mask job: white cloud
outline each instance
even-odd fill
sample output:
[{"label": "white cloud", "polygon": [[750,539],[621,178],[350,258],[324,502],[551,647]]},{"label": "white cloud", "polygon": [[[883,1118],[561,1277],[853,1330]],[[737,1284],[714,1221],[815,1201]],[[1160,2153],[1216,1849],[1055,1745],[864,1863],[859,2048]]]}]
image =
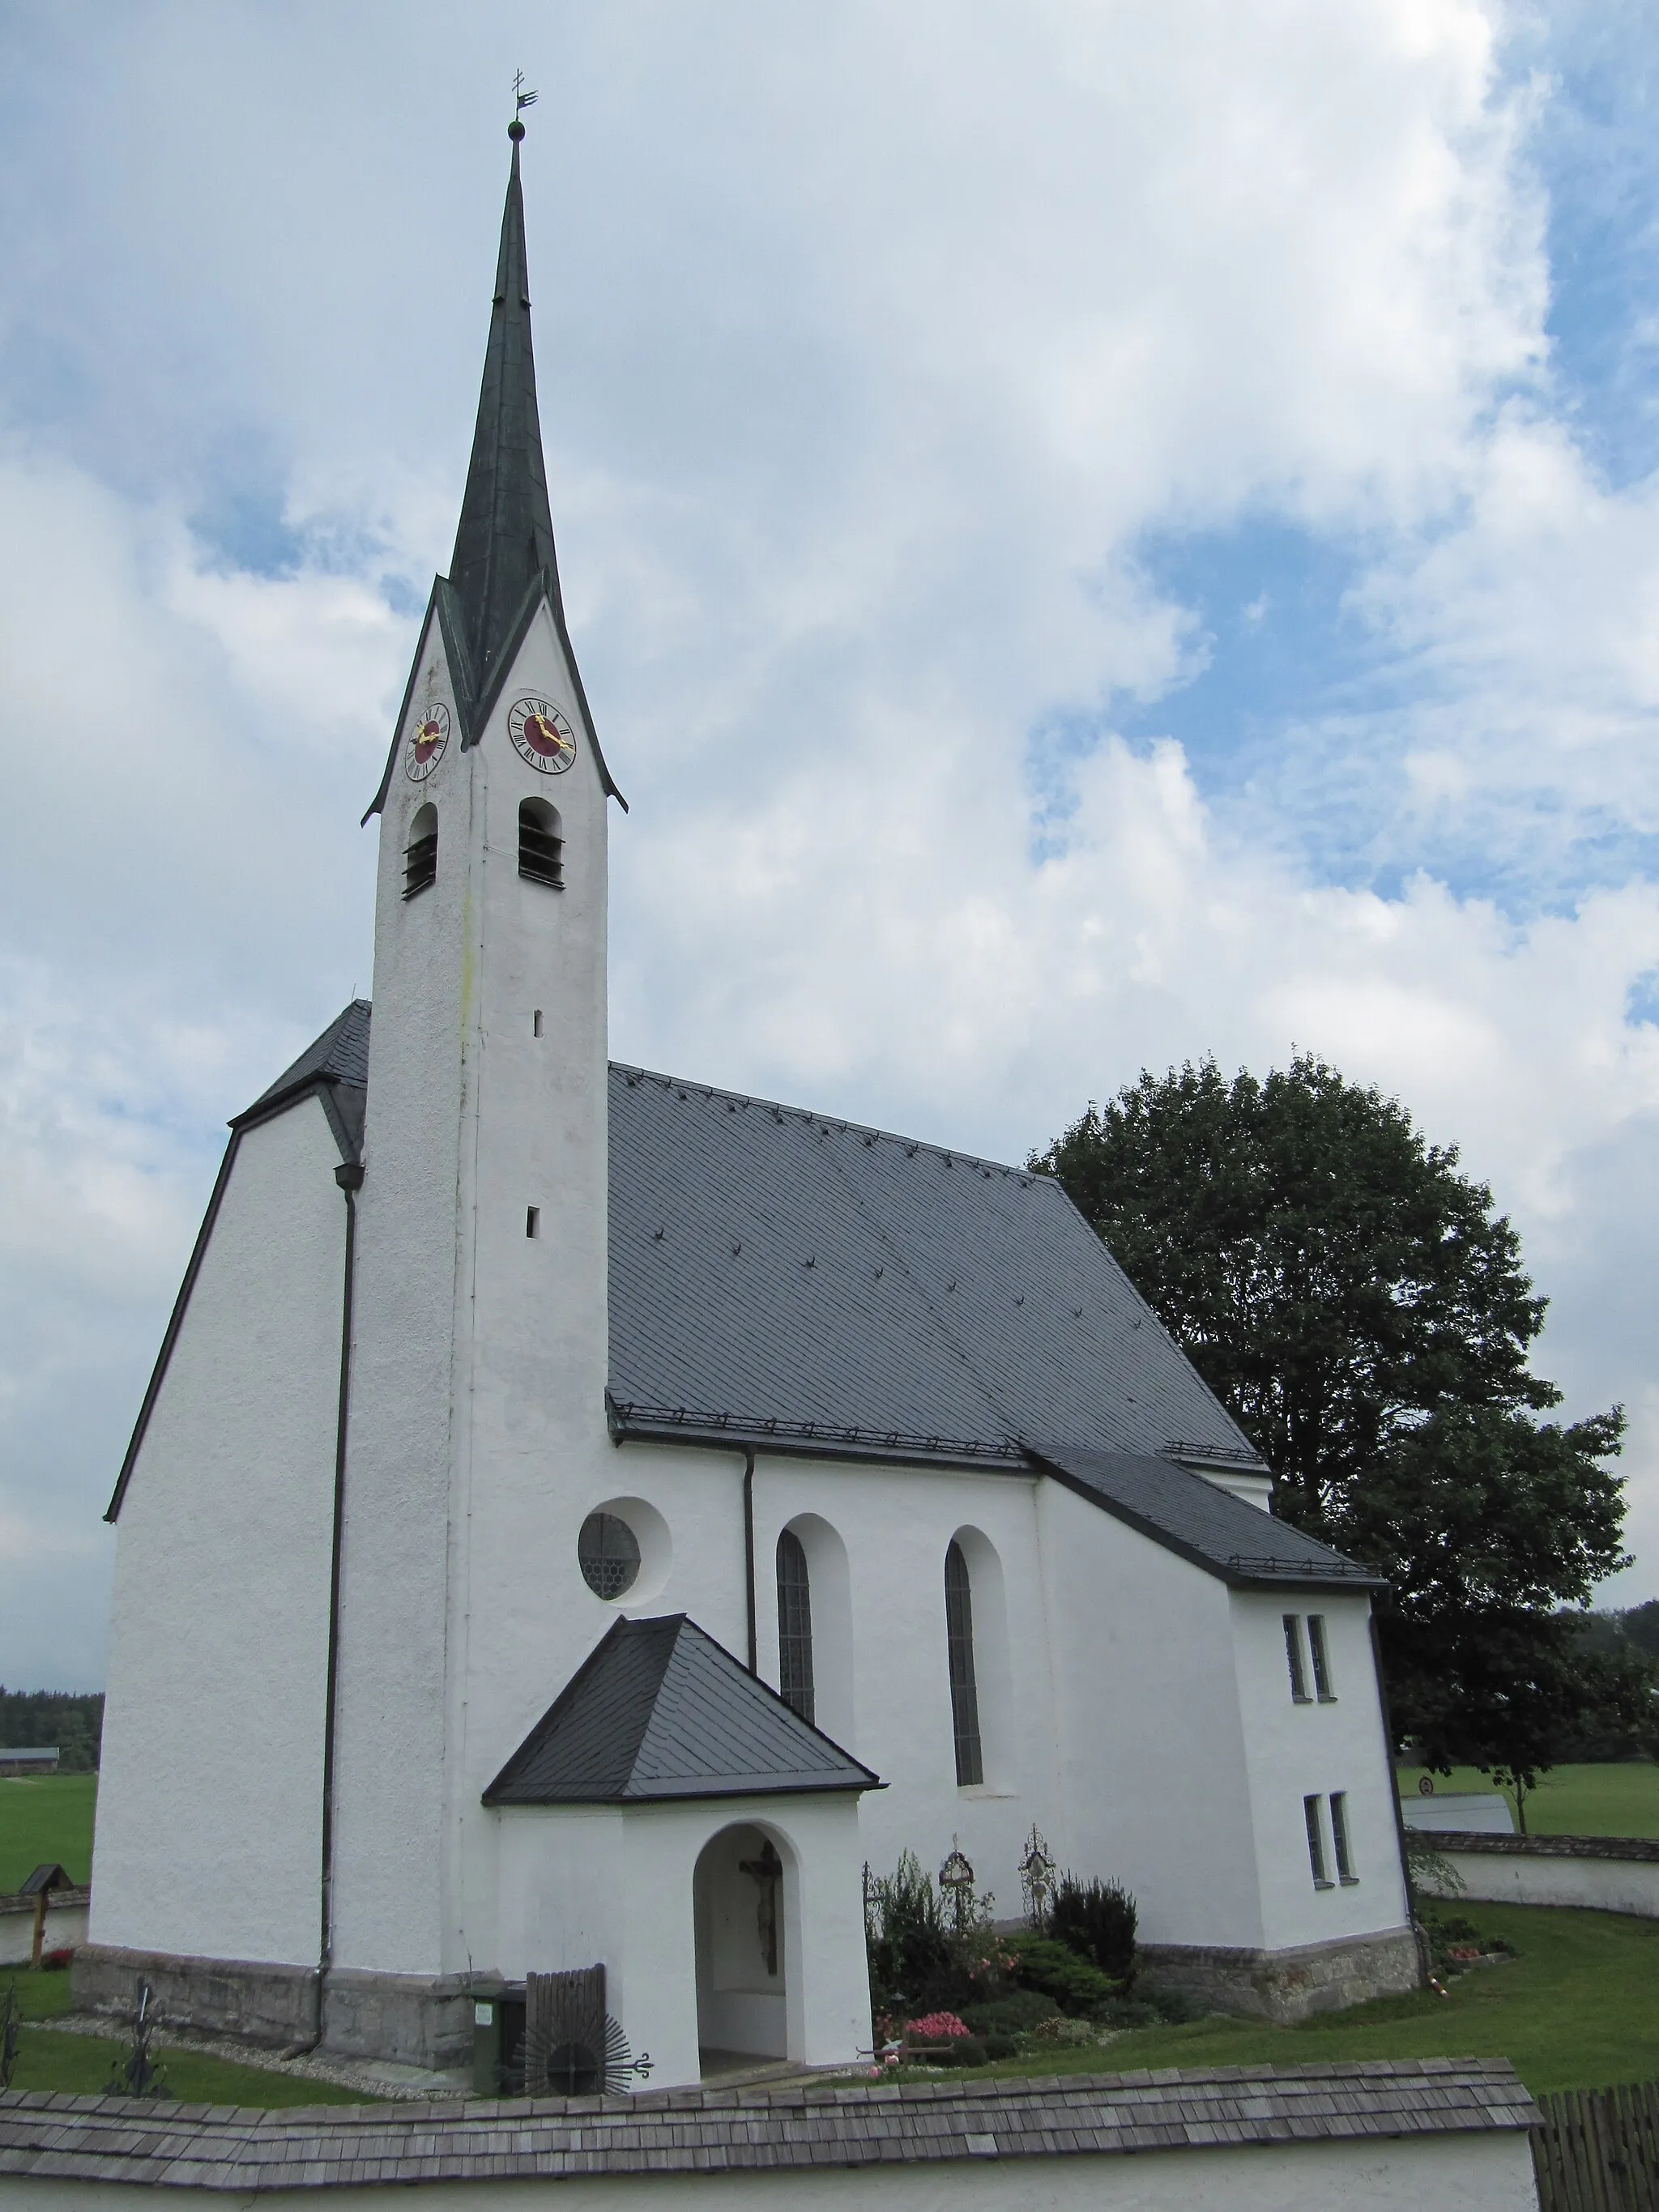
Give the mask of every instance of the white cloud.
[{"label": "white cloud", "polygon": [[[563,24],[526,154],[544,418],[571,623],[612,764],[635,807],[613,837],[613,1044],[619,1054],[1015,1153],[1139,1068],[1204,1053],[1260,1066],[1300,1044],[1396,1091],[1514,1210],[1557,1310],[1546,1351],[1583,1409],[1622,1393],[1638,1413],[1639,1534],[1659,1560],[1659,1406],[1644,1381],[1659,1183],[1642,1169],[1659,1103],[1659,1033],[1624,1018],[1627,989],[1659,961],[1659,902],[1646,860],[1658,534],[1650,488],[1609,489],[1583,463],[1548,355],[1545,197],[1528,156],[1548,88],[1503,77],[1506,15],[1466,0],[1154,0],[801,12],[632,1]],[[33,108],[0,153],[17,214],[0,251],[16,312],[0,341],[0,597],[14,744],[0,844],[0,1139],[16,1172],[0,1196],[0,1266],[18,1286],[0,1379],[0,1674],[95,1667],[100,1508],[213,1166],[222,1123],[368,977],[369,796],[413,636],[380,591],[445,561],[477,382],[503,164],[493,55],[545,44],[536,9],[296,10],[283,25],[161,3],[87,41],[42,18],[0,36]],[[1391,668],[1399,703],[1287,721],[1270,791],[1230,799],[1179,746],[1115,735],[1126,700],[1155,701],[1217,652],[1199,611],[1151,582],[1141,550],[1269,519],[1359,562],[1350,610]],[[62,179],[41,165],[70,64],[90,161]],[[255,514],[299,556],[286,574],[236,566]],[[1325,864],[1324,836],[1375,861],[1380,890]],[[1240,593],[1261,631],[1290,619],[1273,584]]]}]

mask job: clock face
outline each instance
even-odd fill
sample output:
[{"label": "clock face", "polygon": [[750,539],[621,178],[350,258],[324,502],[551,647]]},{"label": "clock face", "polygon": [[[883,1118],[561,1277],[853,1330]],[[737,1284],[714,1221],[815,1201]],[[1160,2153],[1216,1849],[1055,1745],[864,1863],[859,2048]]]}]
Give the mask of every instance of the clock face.
[{"label": "clock face", "polygon": [[447,708],[440,702],[432,702],[423,709],[410,731],[405,751],[405,773],[410,780],[420,781],[428,777],[442,757],[449,739],[452,721]]},{"label": "clock face", "polygon": [[509,735],[516,750],[531,766],[544,774],[562,774],[569,769],[576,755],[576,739],[568,721],[555,705],[543,698],[529,697],[519,699],[511,708],[508,719]]}]

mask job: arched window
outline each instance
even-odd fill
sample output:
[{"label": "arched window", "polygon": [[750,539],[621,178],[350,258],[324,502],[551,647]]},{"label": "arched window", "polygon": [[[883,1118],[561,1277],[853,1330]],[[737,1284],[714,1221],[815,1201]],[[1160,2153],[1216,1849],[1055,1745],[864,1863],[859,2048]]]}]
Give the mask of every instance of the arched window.
[{"label": "arched window", "polygon": [[519,811],[519,872],[522,878],[555,888],[563,888],[562,825],[557,810],[544,799],[532,798],[522,800]]},{"label": "arched window", "polygon": [[435,883],[438,841],[438,821],[436,807],[429,802],[421,806],[410,823],[410,841],[405,850],[404,898],[407,901]]},{"label": "arched window", "polygon": [[776,1578],[779,1626],[780,1695],[810,1724],[816,1724],[810,1582],[807,1557],[799,1536],[787,1528],[779,1536],[776,1551]]},{"label": "arched window", "polygon": [[958,1786],[978,1784],[983,1782],[983,1763],[975,1662],[971,1586],[968,1564],[961,1547],[954,1539],[947,1548],[945,1575],[948,1666],[951,1700],[957,1780]]}]

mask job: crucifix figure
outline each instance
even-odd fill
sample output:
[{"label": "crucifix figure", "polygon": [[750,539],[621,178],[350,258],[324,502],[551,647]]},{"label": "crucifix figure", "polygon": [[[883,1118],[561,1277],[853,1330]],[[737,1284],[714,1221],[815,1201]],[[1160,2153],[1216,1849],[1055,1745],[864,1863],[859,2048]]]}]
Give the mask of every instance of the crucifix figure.
[{"label": "crucifix figure", "polygon": [[757,1931],[769,1975],[777,1975],[777,1898],[784,1866],[771,1840],[768,1838],[757,1859],[739,1861],[738,1869],[756,1881],[758,1887]]}]

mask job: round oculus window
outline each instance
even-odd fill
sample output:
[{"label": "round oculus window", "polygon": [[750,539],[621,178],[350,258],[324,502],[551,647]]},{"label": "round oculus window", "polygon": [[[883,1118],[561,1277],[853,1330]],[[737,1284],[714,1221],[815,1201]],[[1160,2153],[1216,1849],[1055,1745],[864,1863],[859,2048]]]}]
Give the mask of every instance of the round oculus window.
[{"label": "round oculus window", "polygon": [[641,1550],[633,1529],[618,1515],[598,1510],[586,1516],[579,1536],[579,1560],[583,1576],[589,1588],[600,1598],[610,1601],[622,1596],[634,1585],[641,1568]]}]

